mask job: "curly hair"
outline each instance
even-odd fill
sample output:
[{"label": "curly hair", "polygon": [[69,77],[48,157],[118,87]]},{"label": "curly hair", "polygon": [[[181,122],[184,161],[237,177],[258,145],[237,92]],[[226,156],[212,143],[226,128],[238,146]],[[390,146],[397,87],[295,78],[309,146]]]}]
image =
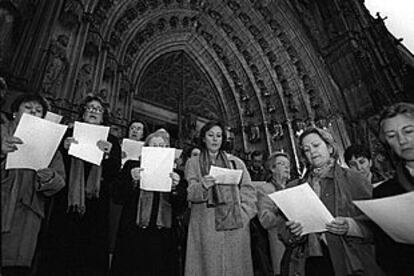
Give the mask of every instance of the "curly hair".
[{"label": "curly hair", "polygon": [[91,95],[87,95],[82,101],[80,105],[78,116],[81,121],[83,120],[83,116],[86,111],[87,107],[88,104],[93,101],[96,101],[100,103],[104,110],[103,115],[103,120],[102,124],[105,125],[108,123],[109,119],[109,104],[102,98],[96,95],[89,94]]},{"label": "curly hair", "polygon": [[47,100],[39,94],[35,93],[32,93],[28,94],[23,94],[19,96],[13,101],[11,105],[11,109],[12,113],[17,113],[22,103],[23,104],[29,102],[35,102],[39,103],[42,107],[42,117],[44,117],[49,109],[50,109],[50,106]]}]

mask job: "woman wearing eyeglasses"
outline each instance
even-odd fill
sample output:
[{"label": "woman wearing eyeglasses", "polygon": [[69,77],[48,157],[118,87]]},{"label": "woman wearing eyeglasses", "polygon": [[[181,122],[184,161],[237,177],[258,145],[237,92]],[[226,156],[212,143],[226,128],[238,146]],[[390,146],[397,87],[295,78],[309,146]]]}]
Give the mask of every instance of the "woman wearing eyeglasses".
[{"label": "woman wearing eyeglasses", "polygon": [[[49,247],[48,253],[44,259],[43,269],[39,275],[106,275],[109,265],[109,222],[110,184],[118,174],[121,162],[121,150],[116,137],[110,134],[107,139],[98,141],[96,146],[104,152],[104,157],[99,167],[93,164],[74,157],[68,154],[69,144],[78,142],[72,136],[73,129],[69,129],[63,144],[62,151],[66,167],[66,172],[68,179],[67,188],[62,191],[55,203],[50,221],[50,226],[46,235],[50,240],[46,243]],[[105,103],[99,96],[88,96],[81,106],[79,121],[96,125],[106,125],[108,116],[108,109]]]}]

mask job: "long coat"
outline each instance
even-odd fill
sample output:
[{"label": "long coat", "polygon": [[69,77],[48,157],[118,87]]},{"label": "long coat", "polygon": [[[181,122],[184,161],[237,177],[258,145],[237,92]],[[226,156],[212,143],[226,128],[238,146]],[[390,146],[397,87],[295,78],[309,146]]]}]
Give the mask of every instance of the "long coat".
[{"label": "long coat", "polygon": [[206,275],[217,276],[249,276],[253,275],[253,269],[250,245],[250,236],[249,221],[257,213],[256,202],[256,192],[251,183],[250,177],[245,165],[239,158],[232,156],[228,157],[230,164],[234,162],[237,169],[243,170],[242,178],[239,187],[240,200],[241,204],[243,220],[243,227],[237,230],[223,231],[215,231],[215,213],[214,208],[207,208],[206,203],[205,193],[200,181],[202,177],[199,162],[199,156],[189,159],[186,168],[186,178],[188,182],[188,199],[191,205],[191,209],[186,256],[185,275],[190,276],[202,276]]},{"label": "long coat", "polygon": [[[85,198],[86,212],[82,215],[75,212],[68,212],[68,189],[67,187],[58,193],[55,198],[52,210],[48,229],[45,229],[44,253],[39,270],[38,275],[106,275],[109,267],[109,216],[111,184],[119,172],[121,161],[121,151],[120,146],[116,137],[110,134],[107,140],[112,143],[112,148],[108,158],[104,158],[101,164],[102,168],[99,197],[97,198]],[[67,155],[67,150],[61,148],[68,176],[71,168],[71,156]],[[85,168],[85,177],[87,177],[89,163],[84,161]],[[71,136],[70,132],[65,136]]]},{"label": "long coat", "polygon": [[268,231],[269,239],[269,245],[273,269],[273,270],[276,275],[280,274],[282,258],[285,250],[285,247],[283,243],[279,238],[278,224],[279,220],[275,211],[277,208],[275,204],[268,195],[283,189],[281,186],[278,187],[273,184],[269,182],[266,182],[261,185],[255,186],[258,191],[258,217],[261,224]]},{"label": "long coat", "polygon": [[[114,183],[113,198],[114,202],[123,206],[112,265],[110,275],[150,275],[159,276],[163,275],[170,276],[177,275],[178,267],[178,245],[174,232],[176,225],[174,222],[174,217],[184,210],[187,204],[186,199],[186,182],[181,175],[181,180],[175,191],[170,193],[153,192],[154,197],[152,205],[145,208],[151,208],[151,218],[148,226],[143,227],[139,227],[136,222],[137,218],[137,208],[141,191],[138,186],[138,182],[134,185],[131,175],[131,169],[140,166],[139,161],[128,160],[125,164],[118,179]],[[171,227],[166,227],[156,226],[157,216],[159,216],[173,221]],[[166,214],[158,214],[162,211]]]},{"label": "long coat", "polygon": [[[49,182],[40,184],[35,171],[28,169],[19,169],[5,170],[6,157],[2,158],[1,165],[1,199],[2,221],[2,237],[1,246],[2,266],[19,266],[30,267],[35,253],[37,242],[42,220],[45,216],[45,202],[49,196],[53,195],[65,186],[65,173],[61,154],[58,151],[54,156],[49,167],[55,174]],[[1,138],[12,135],[14,130],[12,121],[1,126]]]},{"label": "long coat", "polygon": [[[339,236],[328,232],[324,232],[330,257],[336,276],[361,275],[377,276],[384,275],[376,263],[374,254],[372,234],[362,214],[352,202],[354,200],[368,199],[372,197],[367,180],[358,174],[348,169],[335,165],[331,171],[320,181],[321,191],[320,199],[331,213],[335,217],[349,217],[354,218],[360,229],[363,237],[343,236]],[[291,236],[286,227],[278,227],[281,232],[281,237],[286,246],[286,250],[282,262],[282,275],[305,275],[305,270],[306,260],[310,254],[310,250],[308,242],[308,234],[298,240]],[[306,178],[288,183],[287,188],[311,181],[307,176]],[[286,223],[283,218],[280,223]]]}]

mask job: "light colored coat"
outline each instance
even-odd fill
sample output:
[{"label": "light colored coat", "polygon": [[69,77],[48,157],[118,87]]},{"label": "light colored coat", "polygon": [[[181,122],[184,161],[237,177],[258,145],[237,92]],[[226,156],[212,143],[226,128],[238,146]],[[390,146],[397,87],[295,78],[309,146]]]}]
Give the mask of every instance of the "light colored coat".
[{"label": "light colored coat", "polygon": [[283,255],[285,250],[285,246],[279,237],[279,232],[277,226],[279,225],[280,219],[277,213],[277,208],[275,204],[268,195],[280,190],[282,190],[275,187],[272,183],[266,182],[260,182],[260,185],[255,186],[258,192],[258,216],[259,220],[263,227],[263,228],[267,229],[269,237],[269,245],[272,262],[273,270],[277,275],[281,273],[281,263]]},{"label": "light colored coat", "polygon": [[243,228],[227,231],[215,231],[215,212],[214,208],[206,208],[206,191],[201,182],[202,175],[201,174],[198,157],[194,157],[188,160],[186,167],[186,178],[189,184],[188,189],[188,199],[191,204],[191,213],[188,234],[185,274],[187,276],[249,276],[253,275],[253,267],[251,254],[249,221],[257,213],[256,204],[256,192],[251,183],[251,179],[244,163],[238,158],[230,155],[228,158],[231,164],[234,162],[237,169],[243,170],[243,173],[239,189],[243,220]]}]

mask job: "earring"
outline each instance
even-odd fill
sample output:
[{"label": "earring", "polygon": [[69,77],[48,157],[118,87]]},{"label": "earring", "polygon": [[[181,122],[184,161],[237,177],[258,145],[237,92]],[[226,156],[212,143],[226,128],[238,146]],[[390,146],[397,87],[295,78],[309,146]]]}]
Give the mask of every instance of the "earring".
[{"label": "earring", "polygon": [[13,120],[14,119],[17,117],[16,113],[13,113],[12,116]]}]

